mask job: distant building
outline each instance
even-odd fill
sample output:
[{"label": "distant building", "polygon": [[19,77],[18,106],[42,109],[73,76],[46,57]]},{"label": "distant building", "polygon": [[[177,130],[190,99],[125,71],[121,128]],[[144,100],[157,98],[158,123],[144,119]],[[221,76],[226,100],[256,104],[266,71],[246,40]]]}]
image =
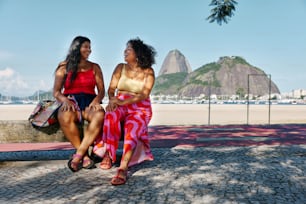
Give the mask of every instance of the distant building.
[{"label": "distant building", "polygon": [[305,97],[306,97],[306,90],[304,89],[295,89],[297,90],[293,90],[292,93],[292,97],[295,98],[299,99]]}]

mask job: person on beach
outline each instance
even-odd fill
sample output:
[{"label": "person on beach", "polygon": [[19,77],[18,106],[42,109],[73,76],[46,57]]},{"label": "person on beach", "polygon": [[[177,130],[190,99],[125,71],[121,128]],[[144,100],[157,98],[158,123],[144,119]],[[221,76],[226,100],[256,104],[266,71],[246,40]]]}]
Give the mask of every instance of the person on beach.
[{"label": "person on beach", "polygon": [[[104,160],[100,163],[100,168],[105,169],[110,169],[116,160],[116,153],[121,135],[121,131],[124,131],[123,153],[120,164],[116,174],[111,180],[111,184],[116,185],[121,185],[126,183],[128,167],[142,162],[146,160],[153,160],[153,156],[150,148],[148,134],[148,125],[152,116],[152,109],[149,97],[155,80],[154,70],[150,67],[155,63],[155,57],[156,53],[154,48],[144,43],[139,38],[128,40],[124,55],[124,59],[126,63],[122,63],[118,64],[113,72],[108,91],[109,102],[106,108],[103,131],[103,135],[100,142],[95,145],[93,151]],[[123,130],[120,129],[123,125]]]},{"label": "person on beach", "polygon": [[[73,40],[70,46],[68,54],[65,61],[61,62],[58,66],[55,72],[55,77],[53,91],[53,95],[55,99],[62,103],[61,107],[58,111],[58,119],[61,129],[66,137],[71,143],[75,147],[76,151],[68,162],[68,166],[71,171],[75,172],[81,169],[81,168],[90,169],[95,167],[95,163],[90,158],[88,154],[88,149],[94,142],[96,138],[101,131],[105,112],[101,104],[101,102],[105,95],[105,90],[103,76],[100,66],[96,63],[89,61],[88,58],[91,53],[91,42],[87,37],[77,36]],[[88,125],[84,127],[83,139],[81,136],[78,126],[84,120],[88,121]]]}]

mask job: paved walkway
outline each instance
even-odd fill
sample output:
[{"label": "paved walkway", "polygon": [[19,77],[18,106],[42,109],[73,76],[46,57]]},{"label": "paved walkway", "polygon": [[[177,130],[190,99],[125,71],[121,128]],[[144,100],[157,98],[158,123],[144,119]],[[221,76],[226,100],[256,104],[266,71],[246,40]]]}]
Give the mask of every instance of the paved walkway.
[{"label": "paved walkway", "polygon": [[[152,149],[155,160],[132,167],[129,171],[129,178],[126,185],[115,187],[110,185],[110,180],[116,171],[116,166],[106,172],[98,168],[90,170],[82,170],[73,174],[67,167],[67,159],[71,149],[27,150],[17,151],[12,149],[1,152],[0,159],[5,154],[13,154],[17,152],[23,152],[48,151],[54,153],[54,160],[43,160],[41,153],[30,161],[0,162],[0,203],[278,203],[306,203],[306,136],[305,125],[280,125],[278,126],[219,126],[214,127],[190,126],[167,127],[163,126],[152,127]],[[59,156],[64,154],[68,154],[63,159]]]}]

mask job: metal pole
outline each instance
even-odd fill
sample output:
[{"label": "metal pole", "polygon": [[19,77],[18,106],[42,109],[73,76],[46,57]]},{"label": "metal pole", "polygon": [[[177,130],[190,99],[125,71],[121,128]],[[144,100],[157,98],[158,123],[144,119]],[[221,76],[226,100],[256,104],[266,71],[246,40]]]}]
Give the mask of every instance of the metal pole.
[{"label": "metal pole", "polygon": [[250,74],[248,74],[247,87],[248,85],[247,94],[247,126],[249,123],[249,90],[250,92],[249,88],[250,90],[249,86],[249,82]]},{"label": "metal pole", "polygon": [[208,125],[210,125],[210,110],[211,100],[210,102],[211,94],[211,82],[209,79],[209,97],[208,102],[209,100],[208,114]]},{"label": "metal pole", "polygon": [[250,90],[249,89],[250,89],[249,84],[250,83],[249,80],[250,76],[268,76],[269,78],[269,94],[268,103],[269,107],[268,116],[268,123],[270,126],[270,122],[271,108],[271,74],[248,74],[248,93],[247,106],[247,124],[249,124],[249,94]]},{"label": "metal pole", "polygon": [[271,74],[267,75],[269,76],[269,111],[268,115],[269,113],[268,119],[268,123],[270,126],[270,121],[271,107]]}]

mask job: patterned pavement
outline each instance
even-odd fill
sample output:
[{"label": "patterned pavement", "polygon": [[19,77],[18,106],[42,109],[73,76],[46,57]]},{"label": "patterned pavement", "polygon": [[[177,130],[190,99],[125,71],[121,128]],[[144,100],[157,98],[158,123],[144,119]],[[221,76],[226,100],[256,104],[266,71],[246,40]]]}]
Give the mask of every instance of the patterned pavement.
[{"label": "patterned pavement", "polygon": [[[285,124],[283,125],[239,125],[209,126],[205,125],[199,126],[153,126],[149,127],[150,143],[152,148],[194,147],[240,146],[279,145],[295,145],[306,144],[306,124]],[[53,143],[20,143],[0,144],[0,161],[33,160],[46,160],[63,159],[68,158],[73,151],[73,147],[67,142],[55,142]]]},{"label": "patterned pavement", "polygon": [[152,136],[151,143],[153,147],[163,147],[186,146],[200,146],[204,147],[209,146],[239,146],[262,145],[283,145],[306,144],[306,124],[285,124],[283,125],[234,125],[216,126],[218,125],[210,126],[157,126],[151,127],[149,131]]},{"label": "patterned pavement", "polygon": [[[151,162],[146,162],[131,168],[128,174],[128,182],[123,186],[114,187],[110,185],[110,179],[115,175],[117,164],[109,170],[104,171],[99,168],[72,173],[67,167],[67,159],[73,151],[67,144],[49,145],[47,150],[42,143],[25,152],[25,148],[34,144],[23,144],[23,150],[12,145],[3,152],[4,143],[0,145],[1,150],[0,155],[2,162],[0,162],[0,203],[156,203],[270,203],[283,204],[292,203],[301,204],[306,202],[306,125],[289,124],[265,126],[255,125],[245,126],[241,125],[213,126],[155,126],[150,128],[152,151],[155,159]],[[14,155],[18,154],[14,161],[5,160],[4,156],[9,154]],[[21,161],[23,156],[28,156],[27,161]]]}]

